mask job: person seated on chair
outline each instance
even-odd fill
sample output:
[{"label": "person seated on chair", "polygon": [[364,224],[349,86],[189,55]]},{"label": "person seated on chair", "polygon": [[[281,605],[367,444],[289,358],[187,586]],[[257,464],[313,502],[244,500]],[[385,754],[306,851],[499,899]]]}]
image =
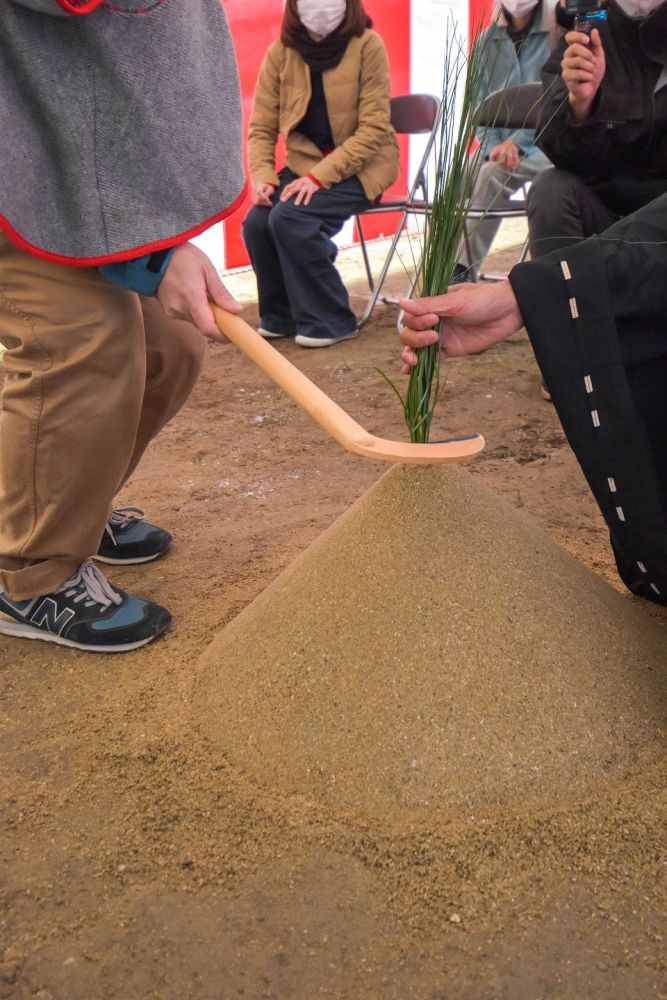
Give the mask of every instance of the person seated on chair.
[{"label": "person seated on chair", "polygon": [[667,3],[663,0],[609,0],[606,19],[588,35],[576,30],[568,31],[543,67],[544,103],[541,110],[537,141],[554,166],[535,179],[527,198],[531,258],[535,258],[599,232],[667,191]]},{"label": "person seated on chair", "polygon": [[[537,142],[555,166],[536,177],[527,196],[527,209],[531,258],[536,258],[598,233],[667,190],[667,3],[663,0],[609,0],[606,19],[588,35],[576,30],[567,31],[543,68],[544,102],[541,111]],[[550,400],[550,390],[542,379],[542,394]]]},{"label": "person seated on chair", "polygon": [[[397,177],[399,147],[390,120],[390,83],[386,48],[359,0],[287,0],[280,38],[270,46],[259,73],[248,135],[248,154],[253,204],[243,224],[243,235],[257,280],[261,334],[267,338],[292,337],[303,347],[327,347],[358,335],[357,322],[349,303],[349,297],[334,263],[337,251],[333,238],[350,216],[366,210]],[[280,132],[286,141],[287,164],[276,173],[275,146]]]},{"label": "person seated on chair", "polygon": [[602,234],[514,267],[506,281],[457,286],[444,295],[401,302],[407,327],[402,331],[404,371],[408,372],[417,361],[416,349],[438,341],[437,325],[442,325],[442,353],[447,357],[476,353],[500,342],[525,325],[541,368],[551,388],[558,416],[609,528],[611,542],[621,578],[634,594],[667,605],[667,323],[667,194],[616,223]]},{"label": "person seated on chair", "polygon": [[[556,39],[554,11],[548,0],[506,0],[497,7],[495,22],[480,36],[480,44],[487,46],[489,56],[482,81],[481,96],[512,86],[539,81],[541,69]],[[479,155],[484,159],[475,186],[472,204],[481,209],[506,207],[511,195],[533,180],[538,173],[550,166],[549,160],[536,144],[534,130],[487,127],[478,129]],[[488,218],[470,225],[468,238],[470,258],[463,247],[456,276],[459,281],[474,280],[499,228],[501,220]]]}]

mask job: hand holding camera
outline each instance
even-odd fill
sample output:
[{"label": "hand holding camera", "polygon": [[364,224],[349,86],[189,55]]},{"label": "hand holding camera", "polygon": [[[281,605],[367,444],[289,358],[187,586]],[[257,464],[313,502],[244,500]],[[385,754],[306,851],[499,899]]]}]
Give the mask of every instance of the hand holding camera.
[{"label": "hand holding camera", "polygon": [[567,33],[565,39],[568,44],[561,63],[563,79],[568,89],[571,114],[576,122],[583,122],[589,119],[593,102],[605,72],[606,65],[604,52],[599,31],[594,28],[590,34],[576,30]]},{"label": "hand holding camera", "polygon": [[568,45],[561,63],[563,79],[568,89],[571,114],[577,122],[586,121],[590,115],[593,101],[605,72],[605,56],[598,27],[606,20],[605,0],[559,0],[558,10],[562,12],[562,17],[557,15],[558,22],[570,29],[564,37]]}]

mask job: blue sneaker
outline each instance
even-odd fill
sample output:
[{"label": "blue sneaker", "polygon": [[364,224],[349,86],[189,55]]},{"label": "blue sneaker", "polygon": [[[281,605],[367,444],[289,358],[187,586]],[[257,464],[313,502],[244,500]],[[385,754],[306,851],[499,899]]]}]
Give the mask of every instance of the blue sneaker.
[{"label": "blue sneaker", "polygon": [[94,559],[109,564],[136,564],[148,562],[159,558],[166,553],[172,541],[172,535],[165,530],[144,521],[145,513],[140,507],[124,507],[114,509],[107,520],[105,531]]},{"label": "blue sneaker", "polygon": [[134,597],[113,588],[91,561],[85,561],[75,574],[53,593],[15,602],[0,590],[0,633],[20,638],[39,639],[82,650],[107,653],[129,651],[145,645],[165,631],[171,620],[170,612],[159,605]]}]

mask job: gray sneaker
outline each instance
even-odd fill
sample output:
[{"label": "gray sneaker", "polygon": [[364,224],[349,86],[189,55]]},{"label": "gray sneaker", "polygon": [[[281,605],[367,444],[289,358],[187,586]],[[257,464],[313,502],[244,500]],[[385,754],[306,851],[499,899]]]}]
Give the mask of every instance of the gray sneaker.
[{"label": "gray sneaker", "polygon": [[133,650],[150,642],[166,630],[171,621],[171,614],[160,605],[131,596],[113,587],[91,561],[85,561],[68,581],[52,593],[16,602],[0,590],[0,633],[20,638],[39,639],[82,650],[107,653]]}]

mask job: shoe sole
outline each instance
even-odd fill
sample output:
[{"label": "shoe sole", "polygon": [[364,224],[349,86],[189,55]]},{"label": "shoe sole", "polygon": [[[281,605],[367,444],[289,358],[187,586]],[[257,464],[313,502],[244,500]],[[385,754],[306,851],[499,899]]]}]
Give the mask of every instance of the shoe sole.
[{"label": "shoe sole", "polygon": [[289,334],[281,333],[270,331],[260,328],[258,328],[256,332],[265,339],[288,339],[293,336]]},{"label": "shoe sole", "polygon": [[96,554],[91,558],[95,561],[112,565],[132,565],[141,564],[154,561],[166,555],[168,549],[149,556],[126,558],[113,558]]},{"label": "shoe sole", "polygon": [[23,623],[0,620],[0,633],[13,637],[50,642],[87,652],[102,653],[112,653],[132,651],[149,643],[163,634],[169,623],[159,631],[150,636],[132,643],[116,644],[111,646],[89,645],[75,642],[54,634],[45,632]]},{"label": "shoe sole", "polygon": [[543,399],[549,402],[553,402],[551,394],[545,387],[541,385],[540,389]]},{"label": "shoe sole", "polygon": [[310,337],[303,335],[298,335],[294,338],[296,343],[303,347],[318,348],[329,347],[346,340],[355,339],[359,336],[359,330],[333,338],[322,338]]}]

